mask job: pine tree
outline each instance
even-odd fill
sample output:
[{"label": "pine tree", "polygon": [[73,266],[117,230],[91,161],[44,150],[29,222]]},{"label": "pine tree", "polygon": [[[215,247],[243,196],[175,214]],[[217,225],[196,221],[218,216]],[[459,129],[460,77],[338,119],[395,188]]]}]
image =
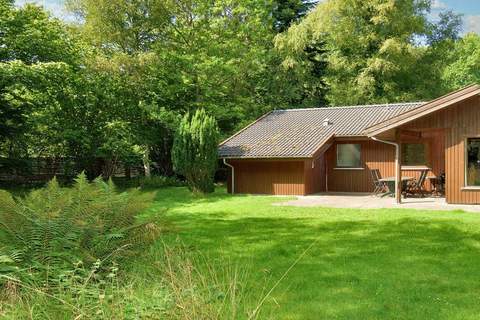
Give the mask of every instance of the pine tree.
[{"label": "pine tree", "polygon": [[192,118],[189,114],[184,116],[176,133],[172,153],[172,159],[175,171],[179,174],[185,176],[189,187],[192,191],[205,193],[214,191],[214,176],[217,164],[217,146],[219,137],[219,133],[216,121],[213,117],[207,115],[204,108],[196,111]]}]

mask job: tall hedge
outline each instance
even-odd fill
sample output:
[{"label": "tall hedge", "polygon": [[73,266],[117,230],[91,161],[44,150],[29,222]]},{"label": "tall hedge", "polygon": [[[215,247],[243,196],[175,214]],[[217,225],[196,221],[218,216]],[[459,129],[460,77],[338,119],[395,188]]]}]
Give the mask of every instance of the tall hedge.
[{"label": "tall hedge", "polygon": [[172,152],[172,158],[174,169],[177,173],[185,176],[189,187],[192,191],[206,193],[214,191],[214,176],[218,160],[217,153],[217,149],[219,138],[219,130],[215,119],[207,114],[204,109],[198,109],[192,117],[189,113],[183,117],[175,136]]}]

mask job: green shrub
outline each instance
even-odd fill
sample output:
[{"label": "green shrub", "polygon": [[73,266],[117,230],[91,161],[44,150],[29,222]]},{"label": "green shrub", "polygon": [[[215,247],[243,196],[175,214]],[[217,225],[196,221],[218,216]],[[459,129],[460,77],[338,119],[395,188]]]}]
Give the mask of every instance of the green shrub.
[{"label": "green shrub", "polygon": [[195,192],[214,192],[214,176],[217,165],[218,157],[217,146],[218,148],[219,133],[217,124],[214,118],[207,115],[203,109],[199,109],[192,117],[188,114],[183,118],[176,133],[172,150],[172,160],[175,171],[185,177],[190,189]]},{"label": "green shrub", "polygon": [[185,186],[185,182],[181,181],[174,177],[160,176],[152,176],[148,178],[146,177],[142,177],[139,182],[139,186],[143,189],[152,189],[170,187],[176,187]]},{"label": "green shrub", "polygon": [[0,191],[0,274],[8,274],[28,283],[47,283],[60,274],[71,269],[80,261],[88,268],[98,261],[105,263],[112,260],[117,260],[134,252],[136,246],[152,241],[158,234],[157,224],[153,221],[139,221],[137,215],[147,207],[153,199],[153,195],[135,190],[119,193],[111,181],[107,183],[98,179],[90,184],[83,173],[76,178],[72,188],[61,188],[54,178],[46,187],[32,191],[22,198],[15,198],[7,191]]}]

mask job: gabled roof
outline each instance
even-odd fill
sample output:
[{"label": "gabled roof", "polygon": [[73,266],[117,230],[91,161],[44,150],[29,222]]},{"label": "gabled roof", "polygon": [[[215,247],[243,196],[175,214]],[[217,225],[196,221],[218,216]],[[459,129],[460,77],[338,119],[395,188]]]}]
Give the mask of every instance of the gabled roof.
[{"label": "gabled roof", "polygon": [[480,94],[480,85],[474,84],[458,90],[426,103],[420,107],[413,109],[382,122],[376,124],[367,128],[363,133],[368,136],[374,136],[391,129],[395,128],[419,118],[440,110],[459,102]]},{"label": "gabled roof", "polygon": [[[347,137],[364,136],[363,131],[367,128],[422,106],[423,102],[411,103],[355,106],[314,108],[306,109],[275,110],[265,115],[250,125],[220,144],[219,149],[219,157],[224,158],[311,158],[321,146],[333,137]],[[327,118],[330,125],[323,125]]]}]

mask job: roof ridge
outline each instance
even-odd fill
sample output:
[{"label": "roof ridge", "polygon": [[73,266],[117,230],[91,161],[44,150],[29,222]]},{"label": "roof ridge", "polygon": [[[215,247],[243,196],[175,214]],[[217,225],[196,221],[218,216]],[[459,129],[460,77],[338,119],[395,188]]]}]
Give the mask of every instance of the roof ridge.
[{"label": "roof ridge", "polygon": [[304,108],[281,109],[277,109],[272,111],[272,112],[283,111],[305,111],[314,110],[335,109],[350,109],[357,108],[390,107],[394,107],[408,105],[416,105],[414,104],[422,105],[427,103],[423,101],[419,101],[417,102],[393,103],[379,104],[360,105],[340,106],[326,106],[322,107]]}]

